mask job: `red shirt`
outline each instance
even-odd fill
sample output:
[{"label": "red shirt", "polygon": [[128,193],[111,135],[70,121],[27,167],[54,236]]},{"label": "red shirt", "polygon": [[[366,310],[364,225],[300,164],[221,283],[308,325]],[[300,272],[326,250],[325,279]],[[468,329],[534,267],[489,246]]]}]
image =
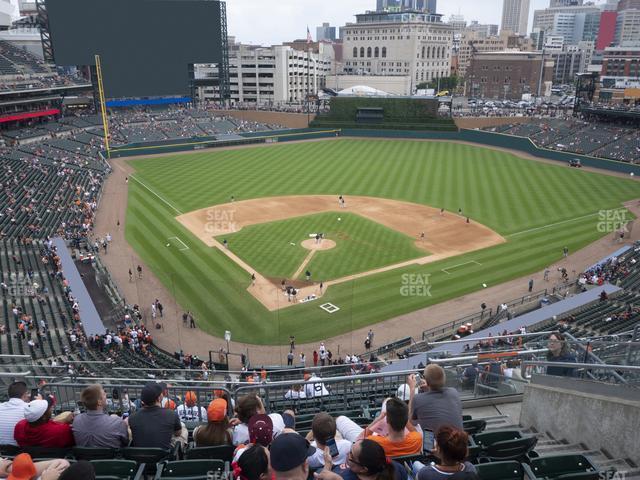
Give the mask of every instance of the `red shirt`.
[{"label": "red shirt", "polygon": [[71,426],[68,424],[58,423],[51,420],[45,424],[34,427],[29,424],[25,418],[17,423],[14,429],[14,437],[19,447],[32,447],[64,448],[73,446],[75,444]]}]

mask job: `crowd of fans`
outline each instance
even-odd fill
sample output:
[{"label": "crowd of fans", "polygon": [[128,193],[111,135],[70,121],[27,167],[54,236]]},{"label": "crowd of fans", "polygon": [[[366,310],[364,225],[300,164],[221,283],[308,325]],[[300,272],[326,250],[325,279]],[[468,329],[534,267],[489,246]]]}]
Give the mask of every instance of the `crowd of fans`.
[{"label": "crowd of fans", "polygon": [[[193,447],[231,445],[235,448],[232,466],[235,478],[242,480],[265,480],[271,471],[277,478],[306,479],[310,469],[323,479],[387,478],[399,480],[407,478],[406,470],[392,457],[428,453],[435,463],[427,465],[417,463],[412,466],[420,480],[448,478],[443,472],[466,471],[473,474],[474,466],[466,462],[468,438],[462,427],[462,409],[457,390],[445,386],[445,371],[433,363],[425,368],[423,377],[409,376],[402,388],[409,394],[384,399],[380,413],[369,425],[361,426],[344,415],[334,417],[325,412],[318,412],[313,418],[310,431],[303,436],[296,428],[296,413],[291,410],[267,414],[260,396],[252,392],[239,397],[236,405],[225,390],[215,390],[213,399],[204,407],[195,391],[187,391],[181,396],[172,396],[167,384],[147,383],[131,403],[132,408],[123,415],[110,414],[106,391],[98,384],[90,385],[83,390],[79,400],[84,412],[63,412],[54,417],[57,399],[43,391],[31,392],[23,381],[9,385],[9,401],[0,405],[0,444],[20,447],[69,448],[73,446],[115,448],[128,446],[171,450],[177,447],[187,448],[189,429],[193,430]],[[69,464],[59,464],[60,476],[42,478],[62,478]]]},{"label": "crowd of fans", "polygon": [[636,125],[604,123],[567,118],[560,119],[546,118],[539,118],[529,122],[510,124],[494,127],[488,127],[484,130],[500,133],[528,137],[539,147],[562,151],[570,152],[634,163],[640,162],[640,133]]}]

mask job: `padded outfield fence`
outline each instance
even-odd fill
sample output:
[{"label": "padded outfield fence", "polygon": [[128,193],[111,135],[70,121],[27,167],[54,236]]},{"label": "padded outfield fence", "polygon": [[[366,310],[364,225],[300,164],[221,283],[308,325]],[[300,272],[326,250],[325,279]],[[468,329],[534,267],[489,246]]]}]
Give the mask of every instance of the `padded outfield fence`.
[{"label": "padded outfield fence", "polygon": [[283,130],[268,132],[260,132],[244,133],[239,136],[243,138],[225,139],[220,140],[215,137],[202,137],[186,139],[178,139],[144,143],[135,143],[113,148],[109,152],[103,151],[101,155],[113,158],[183,152],[197,150],[251,145],[256,144],[265,144],[336,137],[341,132],[337,129],[301,129],[297,130]]},{"label": "padded outfield fence", "polygon": [[[214,137],[203,137],[199,139],[168,140],[163,142],[156,142],[140,144],[131,144],[111,149],[110,154],[114,158],[182,152],[203,149],[266,144],[326,138],[347,137],[452,141],[460,141],[473,143],[479,146],[492,146],[522,152],[539,158],[568,164],[570,160],[579,159],[583,166],[609,170],[614,172],[640,174],[640,165],[572,153],[562,152],[538,147],[528,138],[477,130],[463,129],[459,131],[430,131],[350,128],[283,130],[268,132],[241,133],[242,139],[218,140]],[[101,152],[105,157],[107,152]]]}]

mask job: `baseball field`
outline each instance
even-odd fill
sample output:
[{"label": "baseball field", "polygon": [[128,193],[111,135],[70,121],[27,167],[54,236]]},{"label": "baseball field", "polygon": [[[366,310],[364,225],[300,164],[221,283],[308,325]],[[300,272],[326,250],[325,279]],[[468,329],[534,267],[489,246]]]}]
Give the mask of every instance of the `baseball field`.
[{"label": "baseball field", "polygon": [[[259,344],[285,343],[292,333],[300,343],[327,338],[474,291],[541,270],[560,259],[565,245],[572,253],[613,230],[617,221],[632,218],[621,203],[640,197],[640,185],[635,181],[520,158],[510,153],[464,144],[422,141],[342,139],[214,151],[128,160],[135,172],[130,178],[125,237],[148,266],[174,296],[181,307],[193,311],[201,329],[218,336],[231,329],[234,340]],[[298,289],[297,303],[290,302],[280,287],[282,280]],[[332,314],[319,307],[327,303],[339,308]],[[339,194],[345,197],[344,209],[337,202]],[[325,235],[319,242],[314,238],[319,232]]]}]

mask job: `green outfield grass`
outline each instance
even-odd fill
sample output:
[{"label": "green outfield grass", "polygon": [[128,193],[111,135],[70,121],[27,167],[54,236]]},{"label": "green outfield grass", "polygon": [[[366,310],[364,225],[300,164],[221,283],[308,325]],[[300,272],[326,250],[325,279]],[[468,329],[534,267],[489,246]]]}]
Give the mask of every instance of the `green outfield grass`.
[{"label": "green outfield grass", "polygon": [[[481,289],[482,283],[493,285],[540,270],[561,258],[561,250],[566,244],[572,253],[604,235],[598,211],[620,208],[623,201],[640,197],[640,185],[635,181],[587,172],[562,166],[521,159],[509,153],[467,145],[441,142],[342,139],[337,141],[325,141],[179,155],[130,161],[136,172],[129,184],[129,198],[126,227],[127,240],[177,299],[180,305],[195,312],[201,328],[220,337],[225,330],[232,330],[234,340],[265,344],[285,343],[291,333],[300,343],[325,338]],[[271,313],[245,291],[251,279],[221,252],[207,247],[174,219],[177,214],[227,202],[232,194],[238,199],[314,194],[375,196],[419,203],[454,211],[461,207],[473,220],[482,223],[506,237],[507,243],[434,263],[386,272],[329,288],[324,299],[338,305],[342,310],[330,315],[320,310],[315,302]],[[403,296],[406,273],[430,274],[431,296]],[[177,236],[188,249],[173,241],[165,248],[168,238]],[[447,274],[443,269],[464,263]]]},{"label": "green outfield grass", "polygon": [[[220,241],[227,239],[230,250],[262,274],[274,278],[291,278],[310,251],[299,245],[304,240],[309,239],[309,234],[322,232],[326,238],[336,242],[335,248],[325,251],[317,251],[305,269],[310,271],[314,281],[326,281],[404,261],[412,258],[425,257],[428,253],[414,246],[415,239],[355,214],[343,212],[328,212],[244,227],[238,233],[216,237]],[[297,278],[304,278],[304,272]]]}]

